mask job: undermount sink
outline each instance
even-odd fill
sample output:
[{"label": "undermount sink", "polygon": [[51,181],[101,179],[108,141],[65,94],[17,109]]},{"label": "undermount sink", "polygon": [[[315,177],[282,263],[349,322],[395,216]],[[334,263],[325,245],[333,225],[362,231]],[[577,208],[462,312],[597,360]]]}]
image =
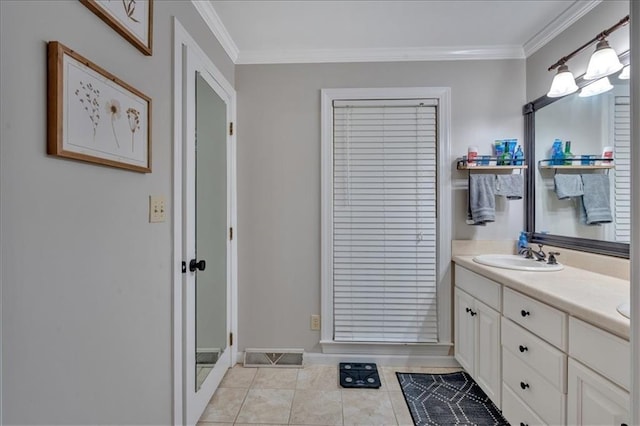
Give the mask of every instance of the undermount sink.
[{"label": "undermount sink", "polygon": [[507,269],[525,271],[537,271],[546,272],[559,271],[564,269],[564,265],[558,263],[551,265],[543,261],[538,261],[531,259],[527,259],[521,256],[517,255],[490,254],[474,256],[473,260],[477,263],[485,265]]},{"label": "undermount sink", "polygon": [[625,317],[630,319],[630,303],[628,302],[620,304],[617,308],[618,312]]}]

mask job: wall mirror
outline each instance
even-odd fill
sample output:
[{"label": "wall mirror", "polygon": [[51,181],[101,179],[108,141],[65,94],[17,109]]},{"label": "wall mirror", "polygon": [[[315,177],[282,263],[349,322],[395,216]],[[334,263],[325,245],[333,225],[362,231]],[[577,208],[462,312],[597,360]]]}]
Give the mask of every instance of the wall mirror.
[{"label": "wall mirror", "polygon": [[[527,229],[531,234],[531,242],[620,257],[629,258],[630,225],[631,219],[630,104],[629,79],[620,79],[617,73],[608,77],[614,88],[602,94],[586,97],[580,96],[580,91],[561,98],[551,98],[544,96],[526,105],[523,111],[525,118],[525,143],[528,161],[527,180]],[[588,180],[595,182],[608,194],[608,202],[604,196],[573,196],[561,200],[556,187],[559,181],[565,185]],[[552,147],[556,139],[561,139],[563,152],[567,141],[571,141],[569,161],[552,158]],[[594,203],[603,204],[596,208],[609,207],[610,223],[604,214],[601,221],[593,219],[596,215],[588,216]],[[613,161],[602,161],[604,153],[610,146],[613,153]],[[581,89],[592,83],[581,76],[575,81]],[[624,66],[629,64],[629,55],[626,51],[619,57]]]}]

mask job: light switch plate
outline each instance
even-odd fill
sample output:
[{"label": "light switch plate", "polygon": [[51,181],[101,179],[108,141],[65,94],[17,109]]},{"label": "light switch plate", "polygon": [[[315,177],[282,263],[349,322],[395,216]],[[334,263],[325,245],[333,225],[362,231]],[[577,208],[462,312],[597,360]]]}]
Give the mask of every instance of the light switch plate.
[{"label": "light switch plate", "polygon": [[161,195],[154,196],[150,194],[149,199],[149,223],[155,223],[164,222],[166,219],[166,206],[165,197]]}]

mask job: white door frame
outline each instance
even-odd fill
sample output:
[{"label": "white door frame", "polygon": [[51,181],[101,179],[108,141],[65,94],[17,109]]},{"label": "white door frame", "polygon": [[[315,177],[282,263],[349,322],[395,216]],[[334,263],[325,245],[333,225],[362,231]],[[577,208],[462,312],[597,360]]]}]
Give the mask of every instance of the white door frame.
[{"label": "white door frame", "polygon": [[[185,314],[185,286],[186,276],[182,272],[182,262],[189,260],[183,253],[183,244],[184,236],[183,222],[186,218],[183,211],[184,163],[186,159],[184,149],[187,139],[195,137],[193,126],[189,124],[195,115],[195,103],[186,104],[190,86],[185,83],[184,75],[197,62],[209,75],[209,82],[215,82],[218,95],[227,103],[227,120],[236,126],[236,92],[204,52],[174,16],[174,64],[173,89],[174,131],[173,192],[172,196],[173,255],[173,424],[195,424],[222,378],[224,372],[210,375],[203,384],[195,400],[190,402],[197,407],[188,413],[184,410],[187,402],[187,386],[194,386],[194,378],[186,374],[183,350],[188,339],[184,332],[185,322],[189,322]],[[230,243],[230,290],[228,294],[228,322],[235,341],[237,336],[237,244],[236,149],[235,131],[229,138],[227,154],[230,180],[229,221],[234,231],[233,239]],[[237,358],[237,344],[229,345],[231,365]]]}]

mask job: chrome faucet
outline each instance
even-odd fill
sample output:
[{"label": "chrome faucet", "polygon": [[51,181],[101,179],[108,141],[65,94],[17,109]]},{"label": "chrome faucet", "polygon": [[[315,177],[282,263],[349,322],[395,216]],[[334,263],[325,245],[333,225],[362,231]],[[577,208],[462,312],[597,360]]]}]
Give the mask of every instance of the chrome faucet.
[{"label": "chrome faucet", "polygon": [[534,257],[536,261],[545,261],[546,259],[546,255],[542,249],[543,245],[542,244],[538,244],[539,251],[534,251],[531,247],[527,247],[520,250],[519,254],[523,255],[527,259],[534,259]]}]

